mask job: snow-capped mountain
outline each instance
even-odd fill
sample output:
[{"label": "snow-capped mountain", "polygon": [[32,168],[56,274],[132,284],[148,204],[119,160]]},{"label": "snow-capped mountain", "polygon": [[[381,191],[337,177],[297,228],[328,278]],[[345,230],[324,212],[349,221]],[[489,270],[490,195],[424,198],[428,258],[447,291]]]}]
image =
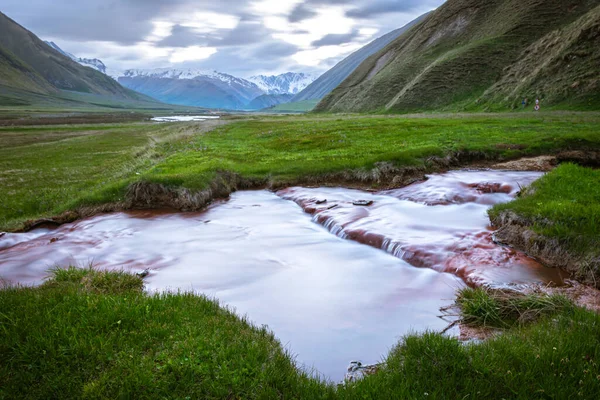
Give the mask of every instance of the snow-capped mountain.
[{"label": "snow-capped mountain", "polygon": [[66,56],[70,58],[76,62],[82,65],[93,68],[107,75],[107,69],[105,65],[101,60],[94,58],[95,59],[81,58],[77,57],[74,55],[61,49],[58,45],[51,41],[46,41],[44,42],[57,51]]},{"label": "snow-capped mountain", "polygon": [[216,71],[191,69],[160,68],[147,70],[141,69],[131,69],[124,71],[120,77],[132,78],[141,77],[146,77],[162,79],[175,79],[186,80],[206,78],[219,80],[230,85],[239,85],[245,87],[254,89],[258,87],[258,86],[247,80]]},{"label": "snow-capped mountain", "polygon": [[134,69],[124,71],[116,80],[124,86],[155,98],[164,102],[176,104],[206,107],[210,108],[243,109],[254,99],[264,94],[264,91],[255,84],[244,79],[215,71],[184,69],[163,68],[150,70]]},{"label": "snow-capped mountain", "polygon": [[128,69],[124,71],[109,69],[101,60],[81,58],[62,50],[55,42],[45,41],[48,45],[65,56],[85,66],[91,67],[117,80],[121,85],[166,103],[213,108],[220,108],[238,110],[258,109],[289,101],[290,96],[300,92],[317,78],[309,74],[288,72],[284,74],[271,76],[261,75],[245,79],[212,70],[167,68],[153,69]]},{"label": "snow-capped mountain", "polygon": [[288,72],[280,75],[267,76],[263,75],[253,76],[248,79],[249,81],[254,83],[259,87],[267,94],[297,94],[317,79],[317,77],[309,74]]}]

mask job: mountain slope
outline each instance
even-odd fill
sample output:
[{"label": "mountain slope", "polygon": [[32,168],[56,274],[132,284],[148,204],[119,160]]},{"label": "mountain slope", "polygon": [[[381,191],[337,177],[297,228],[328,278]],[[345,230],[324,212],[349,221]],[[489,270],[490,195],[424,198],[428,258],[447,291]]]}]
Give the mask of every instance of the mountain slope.
[{"label": "mountain slope", "polygon": [[565,101],[582,106],[600,104],[600,5],[570,25],[546,35],[526,49],[519,60],[508,68],[501,79],[483,94],[482,101],[489,103],[506,103],[514,108],[520,106],[523,97],[540,97],[550,104]]},{"label": "mountain slope", "polygon": [[331,92],[343,81],[364,61],[369,57],[382,49],[395,39],[424,19],[429,14],[425,14],[401,28],[393,31],[375,40],[357,51],[353,53],[317,79],[294,97],[291,102],[297,102],[309,100],[321,99]]},{"label": "mountain slope", "polygon": [[34,71],[48,83],[57,89],[79,92],[114,96],[120,98],[136,100],[143,98],[143,96],[124,88],[111,78],[90,68],[84,67],[49,46],[32,33],[21,26],[0,12],[0,45],[22,63]]},{"label": "mountain slope", "polygon": [[55,50],[66,56],[70,58],[74,61],[84,66],[90,67],[104,74],[107,74],[107,69],[105,64],[100,60],[95,58],[93,59],[83,58],[77,57],[74,55],[61,49],[56,43],[49,41],[43,41]]},{"label": "mountain slope", "polygon": [[[514,65],[523,60],[531,71],[539,66],[540,60],[536,58],[527,59],[528,48],[553,31],[557,31],[558,41],[566,40],[563,36],[568,35],[562,29],[573,23],[600,4],[600,0],[499,0],[490,2],[478,0],[449,0],[413,29],[403,34],[382,50],[369,58],[362,64],[339,86],[317,106],[316,111],[350,111],[355,112],[376,111],[403,112],[473,106],[493,97],[494,90],[480,100],[482,95],[497,83],[508,78]],[[534,96],[544,94],[524,91],[517,96]],[[589,69],[592,64],[588,63],[587,73],[594,75],[599,68]],[[591,49],[587,57],[598,51],[597,47]],[[537,91],[537,84],[527,90]]]},{"label": "mountain slope", "polygon": [[251,77],[247,80],[255,84],[264,91],[267,95],[297,94],[309,85],[315,80],[314,76],[308,74],[288,72],[286,73],[274,76],[270,76],[260,75]]},{"label": "mountain slope", "polygon": [[245,108],[249,110],[260,110],[287,103],[293,98],[293,94],[264,94],[252,100]]},{"label": "mountain slope", "polygon": [[5,86],[41,94],[47,94],[57,91],[47,82],[34,70],[5,48],[0,45],[0,86]]}]

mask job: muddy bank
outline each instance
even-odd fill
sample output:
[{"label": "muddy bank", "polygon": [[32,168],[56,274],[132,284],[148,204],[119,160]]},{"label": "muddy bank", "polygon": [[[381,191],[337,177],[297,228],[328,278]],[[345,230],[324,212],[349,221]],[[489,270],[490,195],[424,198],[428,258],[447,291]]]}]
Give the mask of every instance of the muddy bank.
[{"label": "muddy bank", "polygon": [[572,274],[572,278],[587,285],[600,288],[600,282],[596,277],[600,275],[600,257],[582,256],[571,251],[569,246],[555,239],[536,233],[532,228],[536,223],[520,216],[511,211],[506,211],[492,219],[492,224],[496,228],[495,239],[500,242],[516,248],[541,261],[544,265],[565,270]]},{"label": "muddy bank", "polygon": [[387,162],[376,163],[373,169],[357,169],[297,178],[292,180],[274,180],[270,178],[258,179],[249,179],[232,172],[220,171],[207,189],[196,191],[184,188],[175,188],[157,183],[142,181],[134,183],[128,188],[124,201],[90,207],[81,207],[51,218],[26,221],[18,231],[28,231],[37,227],[47,225],[60,225],[103,213],[141,209],[170,209],[182,211],[199,211],[204,209],[215,200],[227,198],[230,194],[238,190],[265,189],[274,191],[293,186],[345,187],[364,190],[401,188],[416,182],[425,180],[427,174],[442,172],[461,167],[493,168],[520,171],[549,171],[558,163],[554,157],[545,157],[539,162],[539,157],[516,160],[509,164],[497,164],[498,160],[484,152],[456,152],[443,157],[431,157],[424,161],[424,166],[413,166],[397,167]]}]

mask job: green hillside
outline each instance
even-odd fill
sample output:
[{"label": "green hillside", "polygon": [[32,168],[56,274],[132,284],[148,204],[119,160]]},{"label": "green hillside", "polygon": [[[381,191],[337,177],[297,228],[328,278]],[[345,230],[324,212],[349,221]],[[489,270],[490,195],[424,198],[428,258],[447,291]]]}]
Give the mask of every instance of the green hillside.
[{"label": "green hillside", "polygon": [[123,87],[113,79],[89,67],[84,67],[53,49],[32,33],[5,15],[0,12],[0,85],[14,89],[27,92],[47,94],[63,90],[100,95],[135,101],[155,101],[150,98]]},{"label": "green hillside", "polygon": [[11,52],[0,46],[0,86],[9,86],[18,89],[25,90],[37,93],[43,93],[47,94],[56,91],[51,85],[47,82],[34,70],[22,61]]},{"label": "green hillside", "polygon": [[598,65],[599,43],[599,0],[500,0],[494,1],[468,0],[449,0],[414,28],[368,59],[350,76],[317,106],[316,111],[349,112],[407,112],[431,110],[481,109],[487,107],[512,107],[523,97],[533,98],[539,96],[547,105],[568,107],[574,99],[588,108],[599,106],[597,82],[600,78]]}]

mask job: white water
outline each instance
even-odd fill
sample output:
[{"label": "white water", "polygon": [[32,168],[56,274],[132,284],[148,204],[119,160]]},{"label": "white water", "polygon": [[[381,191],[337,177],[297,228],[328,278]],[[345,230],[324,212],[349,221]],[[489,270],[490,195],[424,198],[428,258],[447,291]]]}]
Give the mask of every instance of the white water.
[{"label": "white water", "polygon": [[157,122],[181,122],[204,121],[210,119],[219,119],[219,116],[212,116],[201,115],[197,116],[175,116],[155,117],[150,120]]}]

